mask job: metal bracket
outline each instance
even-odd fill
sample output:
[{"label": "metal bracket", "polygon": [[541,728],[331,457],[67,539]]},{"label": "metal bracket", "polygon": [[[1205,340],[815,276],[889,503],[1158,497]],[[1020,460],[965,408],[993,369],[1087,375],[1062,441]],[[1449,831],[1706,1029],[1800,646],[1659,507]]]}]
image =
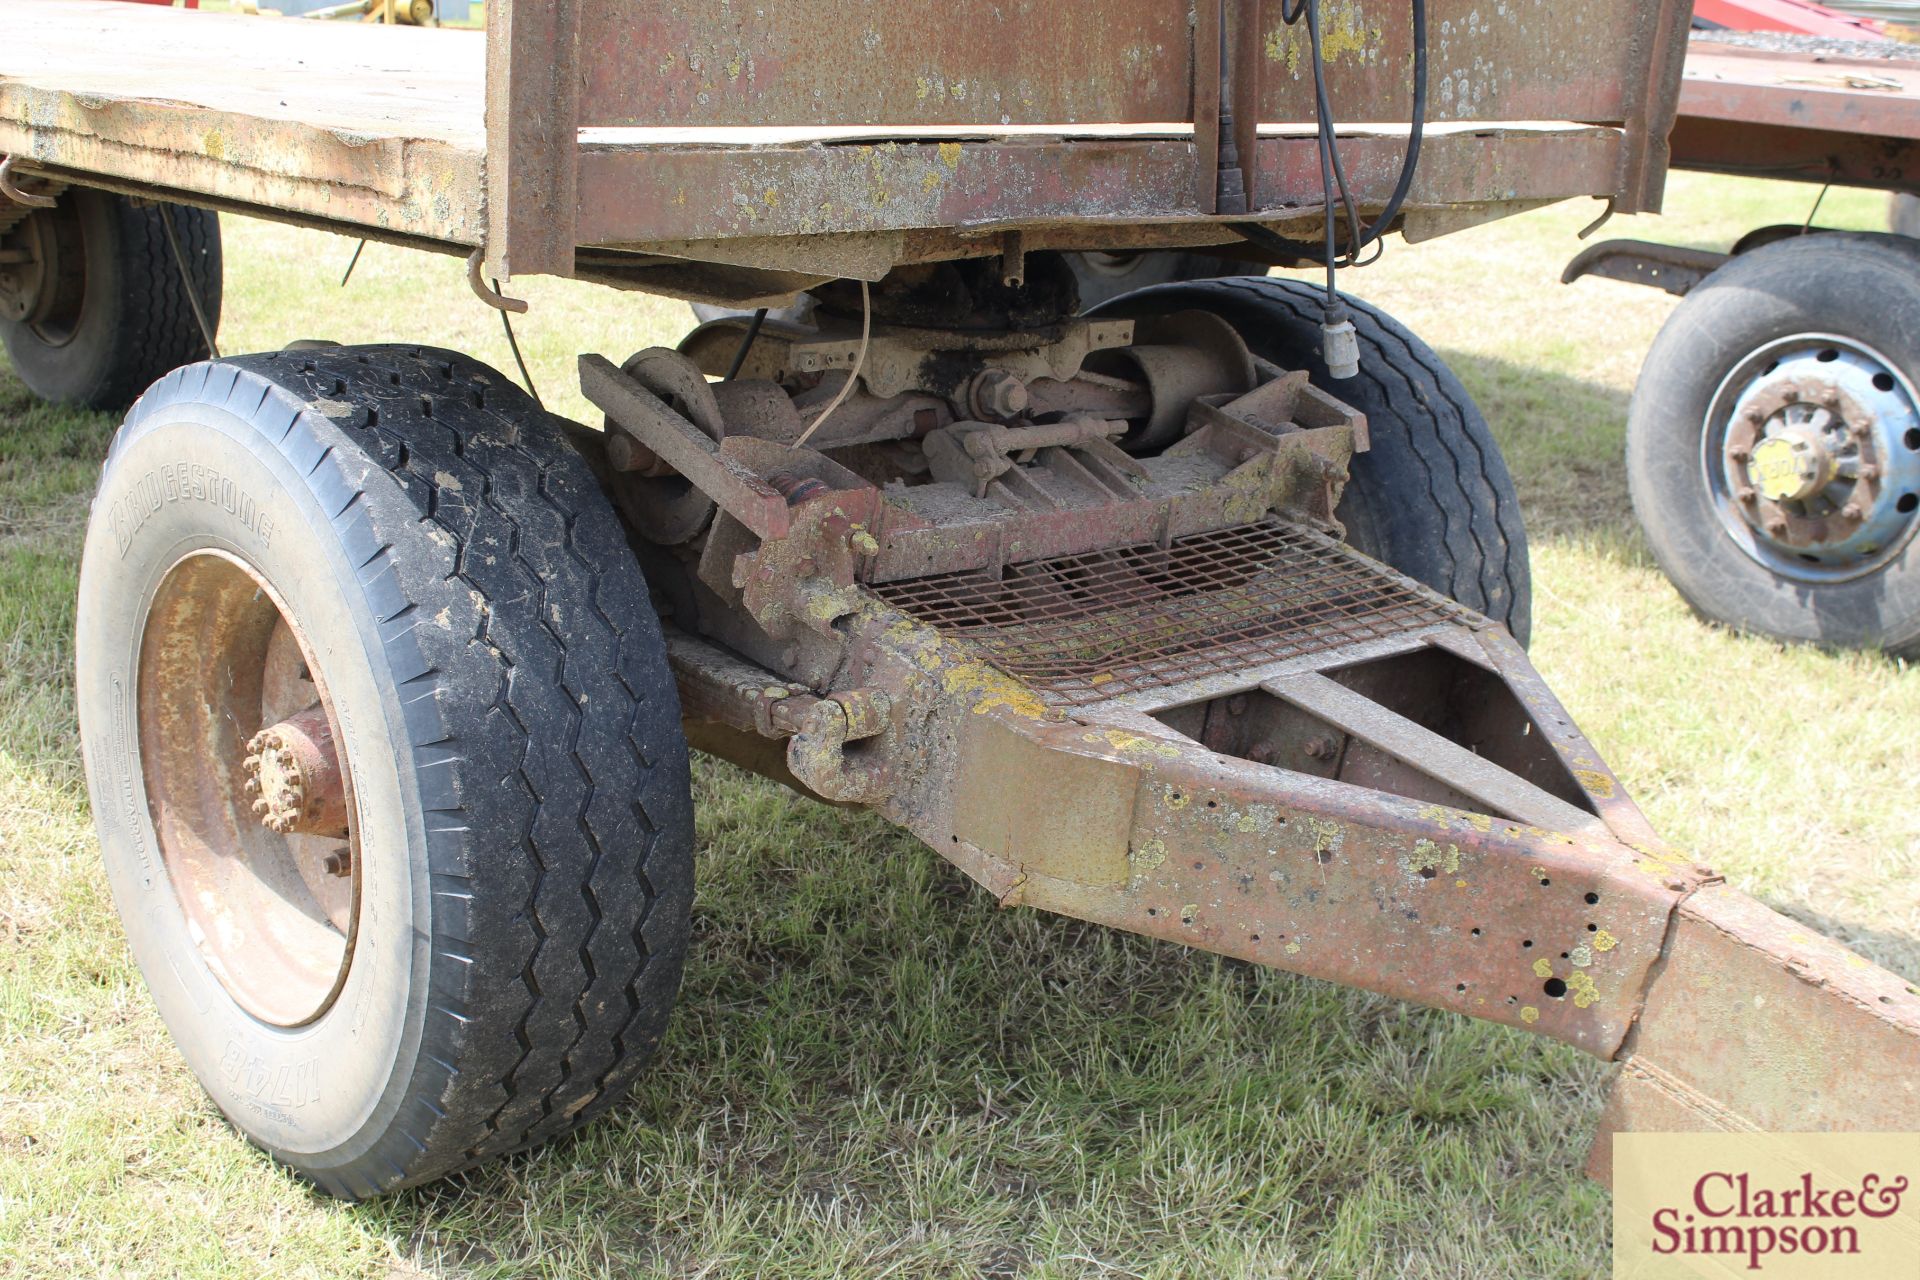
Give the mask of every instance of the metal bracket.
[{"label": "metal bracket", "polygon": [[54,197],[27,192],[18,186],[14,174],[14,168],[17,157],[9,155],[0,160],[0,195],[16,203],[37,208],[52,208],[58,202]]}]

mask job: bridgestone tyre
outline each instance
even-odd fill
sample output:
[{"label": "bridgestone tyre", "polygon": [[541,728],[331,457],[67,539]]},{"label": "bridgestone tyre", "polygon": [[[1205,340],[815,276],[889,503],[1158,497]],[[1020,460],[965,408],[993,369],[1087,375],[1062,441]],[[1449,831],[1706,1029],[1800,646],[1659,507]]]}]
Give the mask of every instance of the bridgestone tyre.
[{"label": "bridgestone tyre", "polygon": [[1427,345],[1388,315],[1356,299],[1348,298],[1363,358],[1357,378],[1331,381],[1319,351],[1322,290],[1305,282],[1269,277],[1238,277],[1141,290],[1100,308],[1101,313],[1139,317],[1197,308],[1216,313],[1233,325],[1255,354],[1287,369],[1306,369],[1316,385],[1366,413],[1372,449],[1353,458],[1351,478],[1337,512],[1353,545],[1409,576],[1503,624],[1524,645],[1530,636],[1530,573],[1523,519],[1511,476],[1486,421],[1457,377]]},{"label": "bridgestone tyre", "polygon": [[1108,254],[1089,252],[1070,252],[1064,256],[1077,281],[1082,310],[1089,310],[1130,292],[1161,284],[1201,280],[1265,270],[1261,266],[1207,254],[1176,251],[1145,251],[1131,254]]},{"label": "bridgestone tyre", "polygon": [[[616,517],[559,428],[501,374],[451,352],[392,346],[254,355],[189,366],[162,378],[134,407],[111,447],[87,533],[76,622],[78,705],[94,814],[114,898],[157,1008],[210,1097],[247,1137],[329,1193],[353,1199],[419,1183],[569,1131],[617,1101],[662,1038],[687,947],[692,886],[689,772],[676,695],[648,592]],[[305,1025],[275,1025],[249,1013],[208,959],[213,942],[188,927],[151,791],[172,752],[186,751],[218,805],[236,788],[231,757],[255,725],[211,726],[206,743],[153,740],[146,706],[169,691],[139,686],[143,654],[154,645],[198,671],[197,636],[153,631],[153,600],[173,568],[217,552],[254,574],[293,627],[332,707],[340,758],[350,778],[357,916],[338,993]],[[256,920],[220,918],[244,945]]]},{"label": "bridgestone tyre", "polygon": [[[1722,385],[1752,353],[1797,335],[1827,335],[1876,352],[1909,387],[1920,374],[1920,245],[1894,236],[1836,232],[1777,242],[1736,258],[1692,290],[1672,313],[1648,352],[1632,399],[1627,432],[1627,472],[1633,504],[1655,558],[1684,599],[1703,618],[1743,631],[1834,648],[1879,648],[1897,656],[1920,656],[1920,543],[1907,528],[1903,547],[1852,577],[1831,581],[1801,581],[1792,566],[1768,565],[1736,542],[1704,477],[1704,435]],[[1910,430],[1880,445],[1890,483],[1912,474],[1920,433]],[[1884,496],[1912,512],[1916,500],[1909,485],[1894,482]]]},{"label": "bridgestone tyre", "polygon": [[[59,198],[65,208],[32,212],[29,218],[61,219],[65,255],[81,259],[82,270],[65,272],[67,297],[60,300],[53,323],[0,322],[0,335],[15,370],[31,392],[47,401],[98,410],[124,410],[147,386],[171,370],[210,354],[165,231],[160,205],[137,206],[128,198],[87,188],[72,188]],[[223,268],[218,215],[208,210],[175,205],[167,207],[196,292],[216,333],[222,306]]]}]

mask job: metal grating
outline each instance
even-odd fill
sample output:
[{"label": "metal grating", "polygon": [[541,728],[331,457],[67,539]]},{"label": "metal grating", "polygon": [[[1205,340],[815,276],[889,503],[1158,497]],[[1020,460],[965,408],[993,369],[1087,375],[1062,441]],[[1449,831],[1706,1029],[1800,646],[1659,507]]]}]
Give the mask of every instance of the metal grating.
[{"label": "metal grating", "polygon": [[869,590],[910,617],[980,645],[994,665],[1058,703],[1085,704],[1439,624],[1470,622],[1478,615],[1366,559],[1333,539],[1307,528],[1270,521],[1176,539],[1167,549],[1152,543],[1007,566],[999,579],[983,571],[949,573],[874,585]]}]

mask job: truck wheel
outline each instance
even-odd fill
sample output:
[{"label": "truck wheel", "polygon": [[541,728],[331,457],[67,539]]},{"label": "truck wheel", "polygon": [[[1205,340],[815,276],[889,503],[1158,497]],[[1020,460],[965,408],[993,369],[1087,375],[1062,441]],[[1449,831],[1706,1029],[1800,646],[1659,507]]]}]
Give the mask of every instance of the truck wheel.
[{"label": "truck wheel", "polygon": [[[31,392],[48,401],[99,410],[122,410],[150,384],[173,368],[210,355],[165,231],[160,207],[92,189],[68,190],[53,208],[35,209],[0,238],[0,245],[25,251],[26,263],[0,268],[0,336],[16,371]],[[178,205],[166,207],[210,327],[217,330],[222,298],[222,258],[218,216],[210,211]]]},{"label": "truck wheel", "polygon": [[1100,308],[1101,313],[1139,318],[1191,309],[1209,310],[1231,323],[1255,354],[1287,369],[1307,369],[1316,384],[1365,413],[1372,449],[1353,458],[1350,481],[1337,511],[1352,546],[1505,625],[1522,645],[1530,635],[1530,569],[1519,501],[1503,458],[1482,414],[1452,371],[1427,345],[1388,315],[1355,298],[1347,298],[1364,360],[1358,378],[1330,381],[1319,351],[1321,289],[1306,282],[1272,277],[1242,277],[1145,289]]},{"label": "truck wheel", "polygon": [[1647,355],[1631,404],[1627,442],[1628,478],[1636,512],[1662,569],[1693,608],[1708,620],[1790,641],[1920,655],[1920,566],[1912,543],[1920,512],[1920,401],[1912,378],[1920,367],[1920,255],[1904,242],[1878,234],[1826,234],[1778,242],[1734,259],[1690,292],[1669,318]]},{"label": "truck wheel", "polygon": [[1201,280],[1251,272],[1264,274],[1266,267],[1202,253],[1159,251],[1120,253],[1081,251],[1063,255],[1078,284],[1081,309],[1090,310],[1131,291],[1162,284]]},{"label": "truck wheel", "polygon": [[143,396],[114,441],[92,509],[78,591],[77,698],[92,804],[112,890],[136,960],[182,1053],[216,1104],[248,1138],[331,1194],[354,1199],[420,1182],[566,1132],[616,1101],[659,1041],[678,985],[690,922],[692,824],[688,761],[660,628],[619,523],[559,428],[504,376],[454,353],[400,346],[242,356],[174,371]]}]

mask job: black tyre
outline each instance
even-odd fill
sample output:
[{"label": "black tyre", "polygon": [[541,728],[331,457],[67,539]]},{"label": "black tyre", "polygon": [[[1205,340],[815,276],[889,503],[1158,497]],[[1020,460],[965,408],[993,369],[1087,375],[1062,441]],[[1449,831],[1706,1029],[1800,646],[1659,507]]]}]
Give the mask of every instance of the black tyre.
[{"label": "black tyre", "polygon": [[[170,370],[210,354],[167,236],[162,207],[91,189],[73,188],[61,196],[55,208],[34,210],[0,239],[8,247],[27,251],[28,263],[13,266],[10,281],[0,280],[0,336],[16,371],[31,392],[48,401],[101,410],[124,410],[143,389]],[[218,217],[211,210],[165,205],[209,325],[217,332],[222,300],[222,258]]]},{"label": "black tyre", "polygon": [[1908,241],[1879,234],[1824,234],[1777,242],[1736,258],[1691,291],[1667,321],[1648,353],[1632,400],[1627,439],[1628,477],[1635,509],[1658,563],[1691,607],[1711,621],[1789,641],[1920,654],[1920,565],[1913,541],[1920,524],[1920,400],[1913,381],[1920,370],[1920,255]]},{"label": "black tyre", "polygon": [[1201,253],[1174,251],[1111,253],[1089,251],[1065,253],[1065,258],[1078,284],[1081,309],[1090,310],[1126,293],[1151,286],[1252,273],[1264,274],[1264,266]]},{"label": "black tyre", "polygon": [[94,813],[115,900],[158,1009],[212,1099],[249,1138],[335,1196],[360,1197],[427,1180],[570,1130],[616,1101],[659,1041],[678,985],[690,922],[692,822],[687,753],[660,629],[620,525],[562,431],[504,376],[454,353],[396,346],[244,356],[177,370],[142,397],[112,445],[88,529],[76,620],[78,703]]},{"label": "black tyre", "polygon": [[1530,635],[1530,571],[1523,523],[1514,484],[1486,421],[1457,377],[1427,345],[1388,315],[1356,299],[1348,298],[1363,358],[1360,375],[1349,380],[1330,380],[1319,350],[1321,289],[1305,282],[1271,277],[1242,277],[1146,289],[1100,309],[1107,314],[1145,316],[1198,308],[1218,314],[1235,328],[1255,354],[1285,368],[1307,370],[1315,383],[1366,414],[1372,448],[1352,461],[1351,478],[1337,512],[1353,545],[1415,579],[1503,623],[1523,645]]}]

